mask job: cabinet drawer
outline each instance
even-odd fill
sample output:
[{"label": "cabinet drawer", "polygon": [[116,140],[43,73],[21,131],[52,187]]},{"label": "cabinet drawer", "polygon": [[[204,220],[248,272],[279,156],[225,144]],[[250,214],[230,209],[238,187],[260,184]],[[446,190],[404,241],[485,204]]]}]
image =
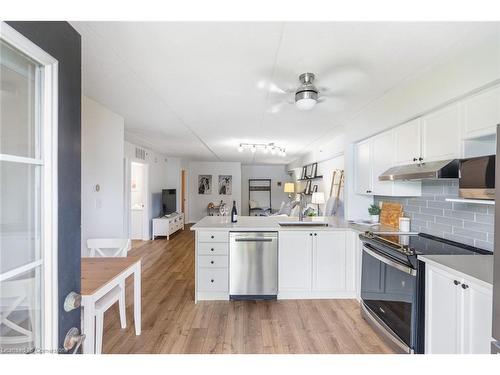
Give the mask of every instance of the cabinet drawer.
[{"label": "cabinet drawer", "polygon": [[201,255],[228,255],[228,243],[200,243],[199,241],[198,246],[198,253]]},{"label": "cabinet drawer", "polygon": [[219,269],[205,268],[200,268],[198,271],[198,291],[217,291],[221,292],[228,291],[228,268]]},{"label": "cabinet drawer", "polygon": [[216,232],[204,231],[200,231],[198,234],[198,241],[201,242],[229,242],[229,236],[228,232],[224,231]]},{"label": "cabinet drawer", "polygon": [[169,229],[169,224],[168,220],[155,220],[154,223],[154,227],[155,233],[159,235],[164,234],[166,235]]},{"label": "cabinet drawer", "polygon": [[228,266],[228,256],[220,256],[222,255],[215,256],[205,255],[202,255],[198,256],[198,266],[200,267],[213,268],[227,268]]}]

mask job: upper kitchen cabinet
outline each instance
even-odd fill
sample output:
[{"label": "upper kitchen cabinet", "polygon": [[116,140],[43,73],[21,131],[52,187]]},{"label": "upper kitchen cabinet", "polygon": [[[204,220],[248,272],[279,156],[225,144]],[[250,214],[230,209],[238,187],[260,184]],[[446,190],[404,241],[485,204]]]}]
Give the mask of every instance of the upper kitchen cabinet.
[{"label": "upper kitchen cabinet", "polygon": [[395,151],[394,158],[394,165],[405,165],[414,163],[420,161],[418,160],[421,156],[421,119],[417,118],[395,128],[394,131],[394,147]]},{"label": "upper kitchen cabinet", "polygon": [[421,161],[426,162],[460,158],[462,155],[462,141],[461,133],[462,129],[461,118],[461,107],[459,103],[455,103],[446,107],[422,117],[421,125],[422,141],[422,146]]},{"label": "upper kitchen cabinet", "polygon": [[360,142],[355,145],[355,189],[356,193],[361,194],[372,194],[373,187],[372,180],[371,142],[371,139]]},{"label": "upper kitchen cabinet", "polygon": [[496,125],[500,123],[500,87],[495,87],[481,92],[463,100],[463,115],[464,119],[463,124],[463,139],[470,139],[488,136],[496,134]]},{"label": "upper kitchen cabinet", "polygon": [[359,143],[355,145],[355,180],[356,192],[359,194],[392,196],[421,196],[421,181],[379,181],[378,177],[389,168],[394,165],[395,148],[397,145],[394,138],[394,131],[391,130],[380,134]]}]

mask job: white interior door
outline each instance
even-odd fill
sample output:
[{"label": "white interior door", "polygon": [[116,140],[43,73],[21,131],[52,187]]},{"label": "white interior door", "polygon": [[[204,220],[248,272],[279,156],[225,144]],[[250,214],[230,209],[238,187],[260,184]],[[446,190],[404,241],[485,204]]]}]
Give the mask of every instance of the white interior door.
[{"label": "white interior door", "polygon": [[55,140],[57,125],[56,107],[57,103],[57,61],[2,23],[0,37],[0,236],[0,348],[2,352],[28,352],[40,350],[52,350],[57,347],[57,250],[56,181],[57,153]]}]

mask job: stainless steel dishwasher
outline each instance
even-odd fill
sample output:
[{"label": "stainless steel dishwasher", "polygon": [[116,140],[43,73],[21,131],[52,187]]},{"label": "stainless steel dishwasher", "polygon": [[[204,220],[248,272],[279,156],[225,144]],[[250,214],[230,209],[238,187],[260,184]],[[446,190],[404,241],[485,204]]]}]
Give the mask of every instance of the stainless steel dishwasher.
[{"label": "stainless steel dishwasher", "polygon": [[277,232],[230,232],[230,256],[229,260],[230,278],[230,299],[275,299],[277,295],[278,275],[278,236]]}]

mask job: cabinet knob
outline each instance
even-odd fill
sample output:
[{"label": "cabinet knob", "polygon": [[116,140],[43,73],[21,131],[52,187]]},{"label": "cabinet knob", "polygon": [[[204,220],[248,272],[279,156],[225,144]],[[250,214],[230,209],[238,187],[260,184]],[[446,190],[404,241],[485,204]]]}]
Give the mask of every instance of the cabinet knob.
[{"label": "cabinet knob", "polygon": [[311,233],[308,235],[312,236],[314,234]]},{"label": "cabinet knob", "polygon": [[317,233],[314,233],[314,236],[317,236]]},{"label": "cabinet knob", "polygon": [[455,280],[453,281],[455,285],[460,285],[460,282],[457,280]]},{"label": "cabinet knob", "polygon": [[418,160],[420,161],[423,161],[423,158],[421,157],[420,156]]},{"label": "cabinet knob", "polygon": [[214,248],[209,249],[213,252],[214,250]]},{"label": "cabinet knob", "polygon": [[417,158],[413,158],[413,160],[415,163],[418,159]]},{"label": "cabinet knob", "polygon": [[214,281],[214,279],[213,279],[210,280],[212,284]]},{"label": "cabinet knob", "polygon": [[214,236],[212,234],[211,239],[214,239]]},{"label": "cabinet knob", "polygon": [[213,260],[209,263],[214,264],[214,261]]},{"label": "cabinet knob", "polygon": [[465,289],[469,288],[469,286],[465,284],[462,284],[462,287],[465,291]]},{"label": "cabinet knob", "polygon": [[371,193],[372,191],[371,190],[367,190],[366,193]]}]

